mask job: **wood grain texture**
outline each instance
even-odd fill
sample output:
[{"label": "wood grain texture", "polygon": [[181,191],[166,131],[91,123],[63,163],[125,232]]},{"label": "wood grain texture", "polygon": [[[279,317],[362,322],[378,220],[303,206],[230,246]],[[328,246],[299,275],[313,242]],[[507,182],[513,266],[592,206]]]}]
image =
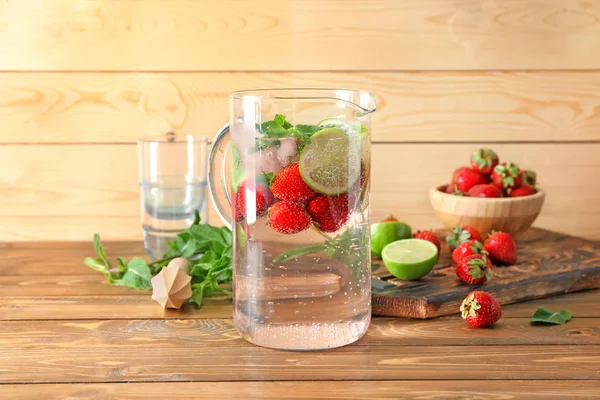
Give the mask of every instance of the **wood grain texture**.
[{"label": "wood grain texture", "polygon": [[138,291],[137,295],[121,296],[117,295],[103,296],[48,296],[0,297],[0,321],[5,320],[83,319],[132,319],[136,318],[159,319],[204,318],[230,318],[232,314],[231,301],[222,297],[211,297],[200,310],[191,305],[185,305],[179,310],[163,310],[156,301],[151,299],[151,292]]},{"label": "wood grain texture", "polygon": [[521,0],[481,2],[477,0],[446,1],[438,0],[400,2],[392,0],[377,0],[367,2],[285,0],[193,1],[189,0],[127,1],[102,0],[90,2],[20,1],[4,1],[0,7],[0,53],[11,55],[0,59],[0,68],[6,70],[350,70],[427,69],[431,70],[460,69],[580,69],[600,67],[600,44],[591,38],[600,36],[600,7],[598,1],[548,0],[536,2]]},{"label": "wood grain texture", "polygon": [[[29,240],[89,240],[96,231],[107,239],[138,239],[142,235],[139,220],[139,196],[135,145],[108,145],[33,146],[0,146],[0,189],[4,195],[0,197],[0,241]],[[568,144],[563,147],[552,144],[504,144],[493,146],[503,159],[511,160],[538,172],[540,184],[548,196],[536,226],[594,239],[600,238],[600,210],[596,205],[600,200],[600,186],[588,184],[593,181],[600,166],[600,144]],[[467,161],[470,153],[478,146],[473,144],[392,144],[374,144],[372,150],[372,173],[371,200],[373,220],[378,220],[390,211],[416,228],[424,229],[441,225],[429,204],[428,191],[430,186],[448,181],[453,170]],[[220,224],[211,207],[209,221],[214,224]],[[436,157],[434,162],[423,162],[439,154],[444,157]]]},{"label": "wood grain texture", "polygon": [[216,348],[201,341],[193,341],[181,346],[156,346],[146,343],[137,343],[135,351],[126,351],[118,346],[90,346],[73,343],[63,346],[50,343],[44,348],[26,348],[14,347],[3,350],[2,357],[11,363],[3,363],[0,383],[110,382],[163,381],[266,381],[289,380],[330,380],[342,377],[347,380],[372,380],[429,379],[433,376],[443,380],[464,379],[464,375],[476,368],[481,379],[587,379],[600,380],[600,370],[596,367],[600,361],[600,345],[574,346],[570,345],[508,346],[469,346],[468,353],[463,346],[350,346],[324,351],[291,353],[258,347],[247,343],[243,348],[222,347]]},{"label": "wood grain texture", "polygon": [[351,87],[370,91],[377,97],[378,111],[373,114],[372,137],[374,142],[517,141],[551,141],[600,140],[600,71],[565,72],[484,72],[477,72],[238,72],[162,73],[0,73],[0,143],[132,143],[143,135],[171,130],[181,133],[213,137],[229,116],[228,92],[244,89],[283,87]]},{"label": "wood grain texture", "polygon": [[491,231],[501,231],[516,236],[528,230],[537,218],[543,207],[545,196],[544,190],[539,188],[534,195],[511,198],[488,198],[483,201],[479,198],[474,198],[467,196],[458,196],[444,192],[449,185],[445,184],[437,187],[433,186],[429,189],[430,202],[444,227],[450,230],[460,226],[468,225],[476,229],[483,237],[487,237]]},{"label": "wood grain texture", "polygon": [[[135,347],[142,344],[173,349],[197,341],[203,346],[234,347],[247,347],[247,343],[238,334],[231,319],[171,319],[167,320],[123,320],[17,321],[3,322],[3,332],[0,338],[0,349],[18,348],[35,349],[46,349],[49,343],[54,347],[64,347],[70,345],[93,347],[114,345],[125,351],[135,351]],[[554,326],[531,326],[527,318],[503,318],[494,329],[477,330],[469,327],[460,317],[424,321],[399,318],[377,318],[373,320],[366,335],[353,346],[430,346],[434,343],[439,346],[528,345],[600,345],[600,318],[575,318],[569,324]],[[576,315],[579,310],[572,310]]]},{"label": "wood grain texture", "polygon": [[[493,269],[494,277],[479,288],[493,294],[501,305],[530,300],[536,298],[550,297],[554,295],[600,287],[600,243],[539,229],[532,229],[517,238],[518,260],[516,264],[511,266],[498,266]],[[390,316],[420,318],[431,318],[458,312],[461,303],[475,287],[461,282],[456,275],[450,252],[444,251],[432,272],[421,280],[412,282],[399,280],[392,276],[380,259],[373,261],[373,273],[382,277],[381,286],[374,285],[372,309],[374,314]],[[438,237],[444,237],[446,233],[438,232]]]},{"label": "wood grain texture", "polygon": [[195,400],[202,396],[214,400],[244,399],[267,400],[293,399],[300,400],[386,400],[411,399],[415,400],[482,399],[538,400],[551,399],[563,400],[568,392],[569,399],[600,399],[599,382],[590,380],[564,381],[558,380],[550,381],[494,380],[483,383],[477,380],[455,381],[426,380],[424,381],[360,381],[280,382],[186,382],[82,384],[68,384],[2,385],[1,399],[38,400],[41,392],[45,395],[45,400],[80,400],[118,398],[124,400],[137,400],[175,398],[179,400]]},{"label": "wood grain texture", "polygon": [[[149,294],[138,294],[137,295],[85,296],[42,296],[0,297],[0,321],[15,320],[50,320],[145,319],[216,318],[231,318],[232,312],[232,305],[230,300],[211,297],[200,310],[192,306],[186,306],[180,311],[162,311],[155,301],[150,298]],[[576,311],[576,318],[600,318],[600,310],[598,306],[600,292],[593,291],[538,300],[506,306],[503,310],[503,317],[530,318],[538,307],[545,307],[559,310],[564,308]]]}]

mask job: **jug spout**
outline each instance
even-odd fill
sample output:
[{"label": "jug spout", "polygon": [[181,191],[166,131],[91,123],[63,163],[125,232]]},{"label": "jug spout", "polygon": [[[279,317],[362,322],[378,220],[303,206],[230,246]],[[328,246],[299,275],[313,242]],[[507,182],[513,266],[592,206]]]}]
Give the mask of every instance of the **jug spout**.
[{"label": "jug spout", "polygon": [[360,114],[364,115],[372,113],[376,111],[376,100],[374,96],[370,92],[362,90],[336,90],[336,97],[339,99],[344,99],[344,97],[348,98],[347,101],[355,106]]}]

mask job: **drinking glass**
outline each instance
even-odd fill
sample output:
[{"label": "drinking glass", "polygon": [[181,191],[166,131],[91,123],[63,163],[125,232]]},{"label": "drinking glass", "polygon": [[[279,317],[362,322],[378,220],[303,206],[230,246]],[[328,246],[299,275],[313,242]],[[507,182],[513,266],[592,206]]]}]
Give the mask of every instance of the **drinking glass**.
[{"label": "drinking glass", "polygon": [[193,223],[196,210],[200,213],[201,221],[207,223],[206,190],[207,156],[208,144],[206,137],[178,136],[171,131],[163,135],[145,137],[138,140],[138,150],[141,214],[141,221],[144,233],[144,245],[148,255],[153,259],[159,259],[168,249],[167,243]]},{"label": "drinking glass", "polygon": [[244,339],[258,345],[287,350],[309,350],[339,347],[356,341],[367,331],[371,316],[371,279],[369,237],[370,115],[375,109],[375,100],[369,92],[357,90],[321,89],[269,89],[230,93],[230,120],[218,133],[209,152],[209,189],[217,212],[233,232],[233,317],[235,326]]}]

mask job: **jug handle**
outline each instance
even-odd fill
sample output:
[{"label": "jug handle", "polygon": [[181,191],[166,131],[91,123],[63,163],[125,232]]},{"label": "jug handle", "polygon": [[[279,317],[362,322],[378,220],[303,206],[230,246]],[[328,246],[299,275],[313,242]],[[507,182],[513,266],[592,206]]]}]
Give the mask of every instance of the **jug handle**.
[{"label": "jug handle", "polygon": [[207,175],[208,186],[211,199],[218,215],[226,226],[232,230],[232,209],[231,196],[228,189],[227,178],[225,170],[225,162],[230,143],[229,135],[230,127],[229,122],[221,127],[211,145],[209,152]]}]

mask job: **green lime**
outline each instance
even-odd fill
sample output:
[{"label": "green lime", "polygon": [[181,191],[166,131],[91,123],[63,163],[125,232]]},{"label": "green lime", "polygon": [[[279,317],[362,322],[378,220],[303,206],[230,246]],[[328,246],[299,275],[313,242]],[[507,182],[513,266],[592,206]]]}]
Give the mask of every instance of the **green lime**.
[{"label": "green lime", "polygon": [[365,125],[361,124],[353,124],[343,119],[339,118],[328,118],[319,122],[318,126],[325,128],[328,127],[333,127],[338,128],[343,130],[349,134],[357,134],[361,135],[366,133],[367,129]]},{"label": "green lime", "polygon": [[410,225],[402,222],[392,221],[390,222],[385,222],[375,223],[371,225],[371,253],[381,257],[381,253],[384,247],[390,243],[398,240],[412,238],[412,233]]},{"label": "green lime", "polygon": [[315,191],[329,195],[335,195],[343,193],[353,186],[360,176],[361,166],[360,140],[351,137],[341,129],[335,128],[325,128],[315,133],[311,138],[311,143],[304,148],[300,157],[299,166],[301,175],[304,181]]},{"label": "green lime", "polygon": [[385,247],[382,252],[382,256],[384,263],[391,274],[400,279],[405,280],[417,280],[427,275],[433,268],[437,261],[438,251],[436,246],[431,242],[421,239],[413,239],[411,238],[392,242]]}]

